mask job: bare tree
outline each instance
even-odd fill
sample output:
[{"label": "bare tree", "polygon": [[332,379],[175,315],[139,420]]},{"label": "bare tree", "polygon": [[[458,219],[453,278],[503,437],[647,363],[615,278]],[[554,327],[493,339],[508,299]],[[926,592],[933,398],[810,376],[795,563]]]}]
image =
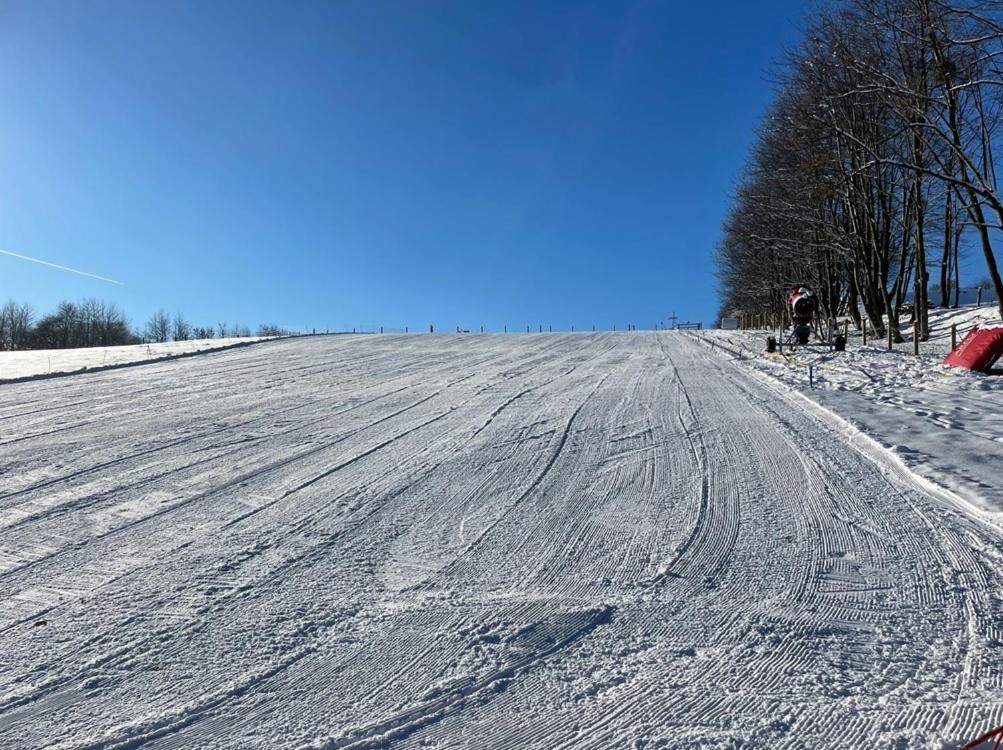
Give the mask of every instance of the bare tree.
[{"label": "bare tree", "polygon": [[0,350],[17,350],[25,348],[29,345],[34,315],[31,306],[27,304],[19,304],[10,299],[0,310]]},{"label": "bare tree", "polygon": [[98,343],[103,346],[120,345],[132,343],[135,337],[129,330],[129,323],[125,315],[119,310],[114,303],[104,305],[100,312],[99,323],[99,333],[100,339]]},{"label": "bare tree", "polygon": [[192,330],[190,325],[179,311],[174,317],[172,323],[172,336],[175,341],[186,341],[191,338]]},{"label": "bare tree", "polygon": [[153,314],[147,323],[145,333],[147,339],[152,342],[161,343],[168,341],[171,329],[171,321],[168,315],[163,310],[159,310]]}]

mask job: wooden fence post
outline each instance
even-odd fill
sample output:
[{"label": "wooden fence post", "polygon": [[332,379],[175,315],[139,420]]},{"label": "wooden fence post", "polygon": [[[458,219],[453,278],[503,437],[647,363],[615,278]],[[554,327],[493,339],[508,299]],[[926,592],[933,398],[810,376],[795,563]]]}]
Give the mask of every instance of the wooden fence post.
[{"label": "wooden fence post", "polygon": [[867,338],[869,325],[869,321],[865,316],[862,321],[861,329],[862,337],[862,346],[867,346]]},{"label": "wooden fence post", "polygon": [[957,344],[957,324],[952,322],[951,329],[951,349],[952,351],[956,348]]},{"label": "wooden fence post", "polygon": [[918,356],[920,350],[919,343],[919,324],[918,317],[914,316],[913,323],[913,352],[915,356]]}]

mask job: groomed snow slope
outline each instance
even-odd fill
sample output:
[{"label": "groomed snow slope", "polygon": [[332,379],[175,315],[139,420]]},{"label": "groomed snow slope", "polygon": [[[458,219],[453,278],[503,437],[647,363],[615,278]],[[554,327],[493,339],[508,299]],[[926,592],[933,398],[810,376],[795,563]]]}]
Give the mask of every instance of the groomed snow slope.
[{"label": "groomed snow slope", "polygon": [[172,362],[0,387],[0,748],[723,748],[941,748],[1003,722],[1003,636],[998,629],[1003,560],[999,530],[920,490],[909,477],[860,454],[840,431],[784,393],[680,333],[386,336],[294,339]]},{"label": "groomed snow slope", "polygon": [[117,346],[64,349],[9,351],[0,352],[0,381],[113,366],[120,366],[170,357],[187,356],[195,353],[247,344],[263,340],[268,337],[244,337],[236,338],[198,339],[194,340]]}]

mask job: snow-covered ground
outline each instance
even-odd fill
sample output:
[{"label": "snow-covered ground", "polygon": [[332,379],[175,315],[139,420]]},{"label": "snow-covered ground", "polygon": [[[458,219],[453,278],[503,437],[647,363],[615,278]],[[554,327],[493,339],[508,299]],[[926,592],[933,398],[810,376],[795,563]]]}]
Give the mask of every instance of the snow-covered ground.
[{"label": "snow-covered ground", "polygon": [[973,325],[988,326],[1001,325],[994,307],[931,311],[931,341],[921,343],[921,356],[914,356],[911,339],[888,351],[886,342],[869,340],[865,348],[857,335],[851,335],[846,353],[829,352],[821,345],[778,355],[765,354],[766,331],[707,331],[702,341],[715,347],[720,355],[741,358],[743,363],[799,391],[851,422],[891,451],[914,472],[990,512],[1003,513],[1003,376],[969,372],[940,364],[950,348],[950,327],[956,324],[958,342]]},{"label": "snow-covered ground", "polygon": [[924,487],[894,461],[851,437],[838,419],[687,333],[662,333],[432,335],[302,338],[139,367],[0,386],[0,745],[6,748],[878,748],[949,748],[1003,720],[1003,644],[999,612],[1003,582],[1003,539],[995,521]]},{"label": "snow-covered ground", "polygon": [[146,361],[221,348],[263,340],[262,336],[236,338],[199,339],[186,341],[105,347],[45,350],[8,351],[0,352],[0,381],[54,373],[62,373]]}]

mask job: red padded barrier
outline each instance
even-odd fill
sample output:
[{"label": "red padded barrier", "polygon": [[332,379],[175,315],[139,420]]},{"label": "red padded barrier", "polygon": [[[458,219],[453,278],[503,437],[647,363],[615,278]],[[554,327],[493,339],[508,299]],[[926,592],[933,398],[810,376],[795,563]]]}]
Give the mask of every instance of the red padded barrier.
[{"label": "red padded barrier", "polygon": [[953,351],[949,353],[942,362],[952,366],[987,372],[1003,354],[1003,327],[986,328],[980,329],[977,325],[966,335]]},{"label": "red padded barrier", "polygon": [[992,750],[998,750],[1003,740],[1003,727],[998,727],[957,749],[959,750],[974,750],[982,746],[986,746],[990,741],[995,740],[992,746]]}]

